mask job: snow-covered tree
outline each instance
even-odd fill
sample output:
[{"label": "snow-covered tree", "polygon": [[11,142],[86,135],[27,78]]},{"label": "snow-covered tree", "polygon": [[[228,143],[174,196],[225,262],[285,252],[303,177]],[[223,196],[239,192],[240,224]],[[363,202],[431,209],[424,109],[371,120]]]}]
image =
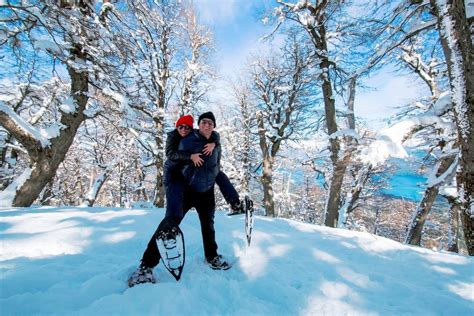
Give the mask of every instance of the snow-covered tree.
[{"label": "snow-covered tree", "polygon": [[303,111],[311,105],[309,95],[309,85],[314,76],[312,69],[314,60],[305,46],[300,41],[297,34],[292,34],[279,55],[275,55],[266,60],[253,62],[253,88],[257,101],[258,108],[256,116],[260,147],[262,154],[262,162],[263,170],[261,179],[264,193],[264,205],[267,216],[276,216],[273,186],[273,180],[274,163],[282,145],[294,132],[302,122],[304,116]]},{"label": "snow-covered tree", "polygon": [[465,5],[465,1],[447,0],[430,0],[438,20],[440,37],[448,68],[451,93],[460,149],[459,166],[456,177],[460,201],[463,229],[469,254],[474,256],[474,154],[474,46],[472,38],[472,32],[474,25],[474,19],[472,12],[468,15]]},{"label": "snow-covered tree", "polygon": [[196,107],[204,98],[209,89],[209,79],[212,75],[207,64],[209,60],[212,41],[212,36],[209,31],[197,21],[196,13],[192,6],[188,6],[183,13],[184,17],[183,28],[183,46],[187,48],[182,50],[184,68],[180,71],[178,76],[179,94],[178,102],[180,115],[192,113],[195,111]]},{"label": "snow-covered tree", "polygon": [[[0,123],[28,154],[28,166],[1,194],[4,205],[28,206],[37,198],[46,185],[52,181],[58,167],[63,160],[82,122],[89,116],[93,116],[97,110],[90,102],[93,90],[103,87],[105,82],[109,85],[113,84],[115,76],[120,69],[110,57],[113,50],[119,56],[119,51],[100,22],[92,1],[61,2],[53,1],[27,1],[19,2],[3,1],[0,6],[5,17],[2,21],[2,31],[4,35],[1,42],[2,53],[11,67],[8,72],[18,79],[7,87],[13,91],[14,98],[0,101]],[[58,89],[40,94],[32,92],[27,88],[22,92],[17,89],[35,83],[36,91],[47,89],[43,79],[52,73],[51,79],[58,82]],[[26,81],[22,75],[28,68],[34,72],[34,81]],[[28,60],[34,61],[28,65]]]}]

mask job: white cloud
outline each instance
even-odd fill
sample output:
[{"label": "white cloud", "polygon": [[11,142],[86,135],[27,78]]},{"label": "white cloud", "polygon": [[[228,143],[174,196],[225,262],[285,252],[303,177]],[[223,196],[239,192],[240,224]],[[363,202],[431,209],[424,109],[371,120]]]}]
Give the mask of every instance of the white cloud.
[{"label": "white cloud", "polygon": [[236,0],[195,0],[194,3],[199,13],[199,16],[202,22],[209,24],[213,24],[228,23],[232,21],[235,17],[239,8]]}]

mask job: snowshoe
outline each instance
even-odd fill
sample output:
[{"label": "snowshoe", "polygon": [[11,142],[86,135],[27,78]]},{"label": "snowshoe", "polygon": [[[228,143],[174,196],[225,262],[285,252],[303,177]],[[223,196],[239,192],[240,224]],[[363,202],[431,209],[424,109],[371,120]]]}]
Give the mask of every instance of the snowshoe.
[{"label": "snowshoe", "polygon": [[173,276],[177,281],[180,279],[184,266],[185,262],[185,253],[184,236],[181,230],[178,226],[175,226],[170,229],[165,231],[161,231],[156,239],[156,243],[161,256],[161,259],[165,267]]},{"label": "snowshoe", "polygon": [[227,270],[231,268],[231,265],[220,255],[215,256],[212,260],[208,260],[208,263],[211,268],[215,270]]},{"label": "snowshoe", "polygon": [[153,274],[153,269],[140,265],[132,274],[129,278],[128,281],[128,287],[132,287],[138,284],[145,283],[156,283],[156,281]]},{"label": "snowshoe", "polygon": [[249,247],[251,242],[251,237],[253,226],[253,201],[247,196],[246,195],[244,200],[245,218],[245,228],[248,245]]}]

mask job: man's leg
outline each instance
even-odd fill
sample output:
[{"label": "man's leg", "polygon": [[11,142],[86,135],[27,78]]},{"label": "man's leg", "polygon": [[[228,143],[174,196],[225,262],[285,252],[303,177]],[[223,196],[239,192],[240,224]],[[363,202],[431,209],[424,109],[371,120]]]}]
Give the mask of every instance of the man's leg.
[{"label": "man's leg", "polygon": [[202,193],[194,193],[193,197],[195,201],[195,207],[198,214],[200,220],[203,243],[205,256],[208,261],[214,259],[217,255],[217,250],[218,246],[215,240],[214,217],[215,213],[215,203],[214,188],[206,192]]}]

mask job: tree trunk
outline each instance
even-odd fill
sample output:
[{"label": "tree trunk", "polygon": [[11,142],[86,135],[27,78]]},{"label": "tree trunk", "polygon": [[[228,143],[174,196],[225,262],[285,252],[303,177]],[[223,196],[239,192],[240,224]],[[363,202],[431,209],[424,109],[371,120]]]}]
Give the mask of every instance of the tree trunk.
[{"label": "tree trunk", "polygon": [[85,196],[85,200],[83,204],[88,207],[92,207],[96,201],[102,187],[108,178],[111,168],[110,166],[106,166],[95,179],[92,183],[87,194]]},{"label": "tree trunk", "polygon": [[355,115],[354,111],[355,99],[356,90],[357,78],[354,74],[349,80],[348,88],[349,92],[349,96],[347,104],[348,110],[347,118],[348,122],[348,126],[350,130],[351,129],[355,130]]},{"label": "tree trunk", "polygon": [[376,211],[374,223],[374,235],[377,235],[378,233],[378,229],[380,218],[380,208],[377,208]]},{"label": "tree trunk", "polygon": [[441,42],[447,63],[450,81],[451,93],[454,106],[455,117],[458,133],[461,154],[457,177],[458,190],[461,195],[461,218],[468,251],[469,255],[474,255],[474,150],[474,57],[473,44],[471,38],[471,32],[474,22],[474,18],[466,19],[465,1],[459,0],[447,0],[446,3],[439,1],[431,0],[438,18]]},{"label": "tree trunk", "polygon": [[[362,170],[358,173],[358,178],[352,181],[357,183],[352,187],[351,191],[347,197],[343,207],[341,207],[338,212],[339,223],[337,223],[337,227],[345,227],[349,215],[354,208],[359,198],[361,192],[364,187],[373,166],[369,164],[368,166],[362,166]],[[348,108],[347,121],[349,129],[355,130],[355,118],[354,109],[356,90],[357,76],[353,75],[349,80],[348,86],[349,94],[347,105]],[[350,155],[346,158],[346,165],[348,164],[353,151],[357,145],[355,139],[352,137],[347,137],[346,140],[349,145],[346,150],[346,155]]]},{"label": "tree trunk", "polygon": [[249,192],[250,174],[250,134],[246,127],[244,134],[243,145],[243,153],[242,164],[244,169],[243,172],[244,173],[240,183],[242,192]]},{"label": "tree trunk", "polygon": [[352,187],[350,194],[349,194],[345,203],[340,212],[344,212],[344,214],[339,214],[339,220],[338,227],[345,227],[347,223],[349,216],[355,208],[360,197],[360,195],[370,175],[373,166],[369,164],[368,166],[363,166],[361,170],[357,174],[357,179],[354,179],[355,184]]},{"label": "tree trunk", "polygon": [[264,169],[262,177],[262,181],[264,193],[264,204],[266,212],[266,216],[276,217],[274,199],[272,176],[273,171],[272,168],[272,162],[264,159],[263,167]]},{"label": "tree trunk", "polygon": [[127,186],[125,179],[125,169],[122,160],[119,164],[119,189],[120,193],[119,198],[119,203],[120,207],[128,207],[128,200],[129,202]]},{"label": "tree trunk", "polygon": [[8,147],[7,145],[11,140],[11,135],[9,134],[5,137],[4,141],[4,145],[0,150],[0,167],[3,167],[4,169],[4,165],[6,164],[6,159]]},{"label": "tree trunk", "polygon": [[459,238],[459,233],[458,235],[459,227],[459,218],[460,206],[456,198],[448,198],[450,206],[449,218],[448,229],[448,251],[458,253],[459,251],[459,244],[458,246]]},{"label": "tree trunk", "polygon": [[[446,182],[440,181],[434,185],[427,187],[425,191],[424,195],[422,199],[418,205],[414,215],[410,224],[408,227],[407,235],[405,239],[405,243],[416,245],[420,245],[421,241],[422,233],[425,222],[427,217],[438,194],[440,186]],[[451,156],[446,158],[441,158],[438,169],[436,173],[437,178],[441,176],[450,169],[453,163],[455,158]],[[452,172],[455,172],[454,168],[452,168]]]},{"label": "tree trunk", "polygon": [[258,130],[259,135],[260,145],[262,151],[263,161],[263,172],[261,180],[263,186],[264,194],[264,205],[266,212],[266,216],[274,217],[276,216],[275,211],[272,177],[273,173],[273,158],[270,154],[268,146],[266,142],[266,136],[263,118],[261,112],[257,116],[259,131]]},{"label": "tree trunk", "polygon": [[143,200],[146,201],[148,201],[148,196],[145,187],[145,173],[143,169],[140,165],[138,161],[138,159],[136,159],[135,162],[135,170],[137,170],[138,174],[139,184],[139,188],[137,192],[137,199],[138,201],[142,199],[141,198],[143,195]]},{"label": "tree trunk", "polygon": [[155,141],[157,153],[155,153],[156,179],[155,191],[153,205],[160,208],[164,207],[165,203],[165,192],[163,183],[164,153],[164,145],[163,141],[164,129],[164,123],[163,125],[164,117],[154,117],[154,122],[156,133]]},{"label": "tree trunk", "polygon": [[68,127],[61,130],[59,136],[51,140],[51,145],[47,148],[37,149],[36,154],[30,155],[31,167],[32,169],[30,177],[26,180],[22,186],[18,188],[14,199],[12,205],[18,207],[26,207],[31,205],[36,199],[47,184],[53,179],[60,164],[63,160],[73,141],[80,124],[84,121],[85,117],[83,113],[85,109],[88,99],[88,77],[87,73],[81,72],[77,72],[69,66],[68,70],[71,78],[71,93],[77,106],[76,113],[62,113],[61,120],[61,125]]},{"label": "tree trunk", "polygon": [[[309,34],[313,39],[318,56],[321,60],[319,66],[322,72],[321,76],[322,80],[322,88],[325,112],[326,124],[329,136],[336,133],[338,129],[336,119],[335,100],[333,94],[330,77],[330,63],[328,57],[328,52],[326,34],[324,23],[321,23],[317,31],[313,28],[308,29]],[[330,189],[328,195],[325,211],[325,226],[337,227],[338,216],[338,212],[341,205],[341,199],[340,195],[346,166],[338,159],[340,146],[338,137],[330,137],[330,155],[333,166],[333,172]],[[324,14],[316,18],[322,21],[326,19]]]},{"label": "tree trunk", "polygon": [[341,160],[337,161],[334,168],[331,182],[328,194],[328,198],[326,204],[326,208],[324,224],[330,227],[337,227],[339,218],[339,210],[341,206],[341,194],[343,181],[347,166],[347,165],[351,158],[351,153],[348,149],[344,156]]}]

